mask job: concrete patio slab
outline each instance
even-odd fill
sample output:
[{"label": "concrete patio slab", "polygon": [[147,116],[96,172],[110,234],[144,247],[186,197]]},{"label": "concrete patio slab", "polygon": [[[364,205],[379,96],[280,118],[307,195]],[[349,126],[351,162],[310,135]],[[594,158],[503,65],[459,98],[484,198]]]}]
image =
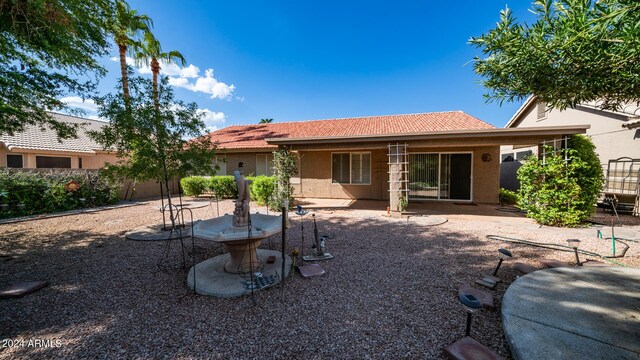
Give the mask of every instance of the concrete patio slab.
[{"label": "concrete patio slab", "polygon": [[640,358],[640,342],[637,337],[640,332],[640,268],[604,267],[565,267],[537,271],[518,279],[509,287],[502,300],[502,317],[505,334],[513,355],[517,359],[561,359],[594,358],[635,359]]},{"label": "concrete patio slab", "polygon": [[[225,271],[224,266],[230,259],[230,255],[227,253],[209,259],[197,264],[190,269],[187,278],[187,284],[189,288],[194,289],[194,270],[196,273],[195,285],[197,294],[221,297],[237,297],[251,293],[250,289],[245,288],[244,283],[244,279],[238,274],[232,274]],[[282,267],[281,252],[263,249],[257,249],[257,256],[264,266],[261,272],[264,277],[266,277],[278,274],[279,278],[274,284],[277,284],[282,278],[281,269]],[[285,272],[284,277],[288,277],[291,267],[291,258],[285,254]],[[270,264],[266,262],[269,256],[276,256],[275,262]]]}]

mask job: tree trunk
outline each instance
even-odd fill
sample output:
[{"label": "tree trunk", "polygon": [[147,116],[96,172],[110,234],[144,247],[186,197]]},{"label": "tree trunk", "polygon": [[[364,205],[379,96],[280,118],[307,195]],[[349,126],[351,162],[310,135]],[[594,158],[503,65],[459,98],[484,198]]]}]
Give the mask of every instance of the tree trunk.
[{"label": "tree trunk", "polygon": [[161,68],[157,59],[154,57],[150,63],[153,79],[153,96],[156,121],[156,135],[158,143],[158,149],[162,164],[163,176],[167,198],[168,205],[170,212],[170,218],[172,226],[172,229],[175,229],[175,217],[173,212],[171,198],[168,185],[169,179],[167,167],[166,155],[164,152],[163,134],[160,132],[161,124],[159,109],[159,99],[158,78]]},{"label": "tree trunk", "polygon": [[161,69],[158,60],[154,57],[151,62],[151,68],[153,76],[153,98],[156,111],[160,110],[159,109],[159,100],[158,79],[159,73]]},{"label": "tree trunk", "polygon": [[128,83],[128,77],[126,59],[126,54],[127,46],[123,44],[118,44],[120,62],[121,72],[122,81],[123,95],[125,101],[125,105],[128,109],[129,99],[130,97]]}]

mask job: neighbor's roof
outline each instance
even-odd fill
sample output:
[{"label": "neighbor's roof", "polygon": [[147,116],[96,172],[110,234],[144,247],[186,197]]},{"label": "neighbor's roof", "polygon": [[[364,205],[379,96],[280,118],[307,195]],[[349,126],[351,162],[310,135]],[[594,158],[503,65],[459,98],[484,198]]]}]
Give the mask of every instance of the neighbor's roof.
[{"label": "neighbor's roof", "polygon": [[[634,120],[640,117],[640,103],[635,103],[631,102],[614,111],[601,108],[603,101],[590,101],[592,102],[582,103],[577,106],[577,108],[582,107],[594,109],[600,111],[626,116],[631,120]],[[521,106],[511,118],[504,127],[509,128],[515,126],[517,122],[525,112],[531,105],[536,103],[536,97],[532,95],[528,97],[526,101]],[[621,126],[630,128],[632,128],[624,124]]]},{"label": "neighbor's roof", "polygon": [[70,124],[85,124],[77,130],[77,138],[64,139],[60,142],[55,130],[45,126],[44,130],[39,126],[30,125],[22,132],[11,135],[0,134],[0,142],[11,151],[18,150],[58,151],[65,152],[92,153],[103,148],[88,135],[87,131],[99,130],[108,123],[107,122],[50,112],[49,114],[57,121]]},{"label": "neighbor's roof", "polygon": [[495,127],[479,119],[460,111],[451,111],[447,112],[438,112],[414,114],[376,116],[304,121],[249,125],[231,126],[213,132],[209,135],[219,148],[228,149],[251,149],[274,148],[278,146],[267,143],[266,139],[283,138],[313,138],[363,136],[371,135],[410,134],[429,132],[495,129]]}]

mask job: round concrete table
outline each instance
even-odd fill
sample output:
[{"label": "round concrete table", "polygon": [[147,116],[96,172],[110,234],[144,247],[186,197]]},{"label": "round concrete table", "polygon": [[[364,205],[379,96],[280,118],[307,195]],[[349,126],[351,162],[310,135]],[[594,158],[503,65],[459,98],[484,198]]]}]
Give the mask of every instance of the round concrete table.
[{"label": "round concrete table", "polygon": [[537,271],[516,280],[507,290],[502,301],[502,314],[504,331],[513,355],[517,359],[636,359],[640,357],[640,268],[607,267],[566,267]]}]

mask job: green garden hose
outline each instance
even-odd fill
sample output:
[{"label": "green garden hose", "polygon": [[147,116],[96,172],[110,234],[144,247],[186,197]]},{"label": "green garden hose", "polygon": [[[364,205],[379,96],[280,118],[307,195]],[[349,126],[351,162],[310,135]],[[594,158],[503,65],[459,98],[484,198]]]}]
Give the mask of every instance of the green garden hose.
[{"label": "green garden hose", "polygon": [[[543,243],[520,239],[507,237],[499,235],[486,235],[487,239],[505,242],[516,243],[531,246],[559,251],[570,252],[574,252],[574,248],[566,245],[547,243]],[[605,256],[597,253],[578,249],[578,253],[589,256],[599,257],[611,263],[615,264],[619,266],[626,267],[625,265],[617,262],[613,260],[611,260],[612,256]],[[621,255],[614,257],[619,258],[624,256],[629,247],[626,243],[621,241],[617,238],[614,240],[626,246]]]}]

